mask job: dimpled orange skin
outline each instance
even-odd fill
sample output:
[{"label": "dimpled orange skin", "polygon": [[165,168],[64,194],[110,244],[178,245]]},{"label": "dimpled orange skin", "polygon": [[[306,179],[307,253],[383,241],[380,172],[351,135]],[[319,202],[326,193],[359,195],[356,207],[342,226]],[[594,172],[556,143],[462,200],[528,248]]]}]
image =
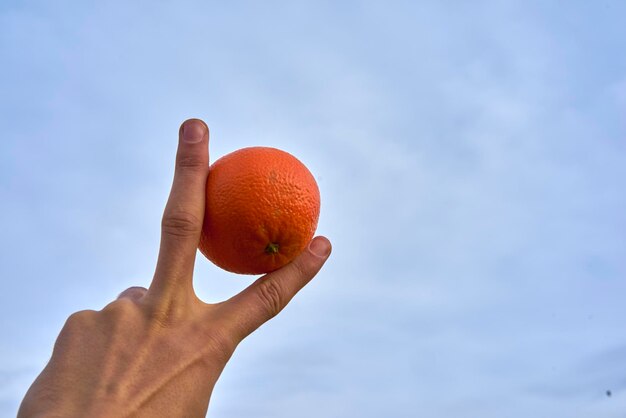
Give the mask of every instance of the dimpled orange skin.
[{"label": "dimpled orange skin", "polygon": [[251,147],[238,150],[219,159],[210,166],[207,184],[205,215],[199,249],[213,263],[228,271],[241,274],[264,274],[275,270],[287,264],[304,250],[315,233],[320,211],[320,196],[317,184],[312,174],[301,162],[289,153],[274,148],[262,147]]}]

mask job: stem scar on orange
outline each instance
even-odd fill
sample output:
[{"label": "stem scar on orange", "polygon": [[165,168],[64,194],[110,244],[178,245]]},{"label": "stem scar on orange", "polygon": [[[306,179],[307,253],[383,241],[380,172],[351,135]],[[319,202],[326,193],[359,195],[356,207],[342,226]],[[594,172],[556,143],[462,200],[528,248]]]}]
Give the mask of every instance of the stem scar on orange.
[{"label": "stem scar on orange", "polygon": [[303,163],[287,152],[267,147],[251,147],[241,149],[224,156],[210,166],[206,189],[206,207],[199,249],[211,262],[228,271],[243,274],[261,274],[273,271],[290,262],[304,250],[315,233],[320,211],[320,196],[317,184],[313,176]]}]

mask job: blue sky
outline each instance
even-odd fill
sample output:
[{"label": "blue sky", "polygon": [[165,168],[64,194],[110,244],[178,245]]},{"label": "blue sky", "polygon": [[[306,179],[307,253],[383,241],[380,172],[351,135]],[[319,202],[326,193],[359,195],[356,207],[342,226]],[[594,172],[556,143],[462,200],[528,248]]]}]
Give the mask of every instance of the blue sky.
[{"label": "blue sky", "polygon": [[[240,345],[215,390],[208,417],[468,417],[622,417],[626,408],[626,237],[626,35],[624,2],[454,1],[329,2],[115,2],[42,1],[4,2],[0,5],[0,273],[0,416],[13,417],[22,395],[48,359],[55,336],[70,312],[102,307],[128,285],[148,285],[157,255],[160,218],[171,182],[178,126],[187,117],[201,117],[211,126],[211,159],[248,145],[274,146],[296,154],[316,175],[323,199],[318,232],[332,238],[335,252],[322,272],[281,315]],[[195,277],[196,292],[206,301],[221,301],[243,288],[253,279],[225,273],[199,257]]]}]

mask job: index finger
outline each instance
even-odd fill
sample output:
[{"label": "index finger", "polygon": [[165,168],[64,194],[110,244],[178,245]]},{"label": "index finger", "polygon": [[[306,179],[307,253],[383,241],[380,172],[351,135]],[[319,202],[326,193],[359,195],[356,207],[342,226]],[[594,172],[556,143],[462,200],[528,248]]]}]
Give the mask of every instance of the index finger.
[{"label": "index finger", "polygon": [[147,296],[170,299],[193,294],[192,278],[196,252],[201,232],[205,206],[206,181],[209,168],[208,142],[209,132],[207,125],[199,119],[189,119],[182,124],[179,131],[179,140],[173,184],[163,217],[160,249],[155,273]]}]

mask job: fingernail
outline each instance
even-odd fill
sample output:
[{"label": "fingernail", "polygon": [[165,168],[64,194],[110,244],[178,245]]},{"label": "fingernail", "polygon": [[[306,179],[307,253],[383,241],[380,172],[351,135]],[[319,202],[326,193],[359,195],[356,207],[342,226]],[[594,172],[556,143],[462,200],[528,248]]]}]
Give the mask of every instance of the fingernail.
[{"label": "fingernail", "polygon": [[183,124],[182,133],[183,140],[188,143],[196,143],[200,142],[203,138],[206,132],[206,127],[201,121],[197,120],[188,120]]},{"label": "fingernail", "polygon": [[330,254],[331,248],[331,244],[326,238],[322,237],[316,237],[309,245],[309,251],[318,257],[325,258]]}]

